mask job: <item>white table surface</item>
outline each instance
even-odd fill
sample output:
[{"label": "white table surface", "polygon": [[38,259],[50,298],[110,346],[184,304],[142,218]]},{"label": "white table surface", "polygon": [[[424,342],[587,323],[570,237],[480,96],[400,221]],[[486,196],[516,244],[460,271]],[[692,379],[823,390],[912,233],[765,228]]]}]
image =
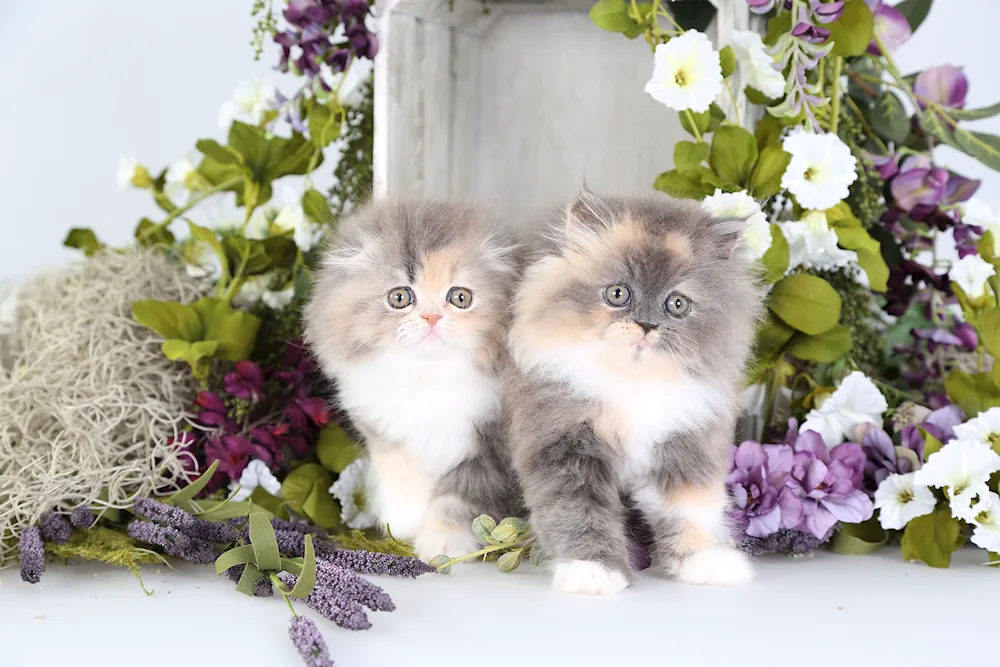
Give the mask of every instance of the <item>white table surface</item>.
[{"label": "white table surface", "polygon": [[[940,570],[901,561],[897,548],[866,556],[842,556],[823,552],[808,558],[767,557],[760,561],[757,581],[743,588],[717,589],[689,586],[641,575],[634,586],[617,596],[598,598],[565,595],[548,590],[548,577],[530,570],[503,575],[489,563],[456,567],[449,576],[427,575],[416,580],[376,579],[396,601],[396,612],[368,614],[374,626],[366,632],[349,632],[315,616],[338,667],[447,667],[451,665],[530,666],[664,665],[684,667],[787,665],[854,667],[860,665],[947,665],[995,662],[997,655],[997,601],[1000,597],[1000,569],[982,568],[982,550],[959,551],[951,570]],[[281,598],[253,599],[236,593],[228,579],[215,577],[210,566],[180,566],[180,572],[146,567],[144,581],[155,594],[146,598],[130,573],[92,564],[50,564],[40,584],[31,586],[20,581],[16,568],[0,571],[0,667],[160,667],[189,665],[296,666],[302,664],[287,637],[289,613]]]}]

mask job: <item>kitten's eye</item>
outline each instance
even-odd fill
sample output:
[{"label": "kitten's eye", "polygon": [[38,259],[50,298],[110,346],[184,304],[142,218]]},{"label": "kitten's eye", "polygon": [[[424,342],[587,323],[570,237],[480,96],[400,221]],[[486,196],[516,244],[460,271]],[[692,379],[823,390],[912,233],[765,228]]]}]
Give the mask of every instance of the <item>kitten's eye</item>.
[{"label": "kitten's eye", "polygon": [[465,309],[470,307],[472,303],[472,293],[469,289],[461,287],[452,287],[447,296],[447,301],[452,305],[460,309]]},{"label": "kitten's eye", "polygon": [[414,302],[414,296],[410,288],[406,287],[398,287],[393,289],[389,292],[387,297],[389,305],[395,309],[402,309],[408,306]]},{"label": "kitten's eye", "polygon": [[687,315],[690,310],[691,304],[690,300],[685,296],[679,293],[672,293],[666,298],[665,306],[667,313],[674,317],[681,318]]},{"label": "kitten's eye", "polygon": [[631,296],[630,289],[625,285],[613,285],[606,288],[604,295],[606,302],[613,307],[619,308],[623,307],[629,303]]}]

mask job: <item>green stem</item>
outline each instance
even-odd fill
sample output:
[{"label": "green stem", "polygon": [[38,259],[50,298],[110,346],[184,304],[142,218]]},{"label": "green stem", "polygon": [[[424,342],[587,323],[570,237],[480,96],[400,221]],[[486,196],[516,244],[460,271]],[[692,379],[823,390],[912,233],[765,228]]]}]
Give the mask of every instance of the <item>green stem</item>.
[{"label": "green stem", "polygon": [[253,214],[257,207],[257,204],[246,205],[246,211],[244,219],[240,229],[241,234],[244,234],[247,226]]},{"label": "green stem", "polygon": [[735,116],[735,121],[737,126],[742,126],[740,115],[739,107],[736,96],[734,92],[729,79],[725,79],[725,85],[732,103]]},{"label": "green stem", "polygon": [[164,229],[172,223],[172,222],[205,199],[221,191],[237,185],[243,181],[243,177],[238,177],[223,182],[201,193],[189,201],[186,205],[176,208],[161,222],[148,229],[143,233],[142,238],[144,240]]},{"label": "green stem", "polygon": [[832,86],[832,101],[830,131],[832,134],[836,134],[838,129],[840,109],[840,83],[843,60],[841,57],[835,57]]},{"label": "green stem", "polygon": [[[905,78],[901,73],[884,41],[876,31],[873,38],[881,52],[887,68],[897,85],[908,97],[916,113],[918,113],[921,107],[911,86],[906,83]],[[929,152],[933,152],[934,144],[933,138],[928,133],[926,140]]]},{"label": "green stem", "polygon": [[689,121],[691,125],[692,131],[696,138],[699,143],[703,141],[702,136],[698,128],[693,114],[690,109],[685,109],[684,112]]},{"label": "green stem", "polygon": [[872,138],[877,143],[884,154],[888,155],[889,151],[888,146],[875,134],[873,129],[865,118],[857,104],[849,96],[845,98],[848,106],[865,128],[868,137]]},{"label": "green stem", "polygon": [[492,552],[500,550],[512,550],[518,548],[522,548],[534,541],[535,537],[531,536],[518,542],[494,544],[489,545],[484,548],[472,553],[450,559],[445,563],[438,567],[439,570],[464,561],[485,556]]}]

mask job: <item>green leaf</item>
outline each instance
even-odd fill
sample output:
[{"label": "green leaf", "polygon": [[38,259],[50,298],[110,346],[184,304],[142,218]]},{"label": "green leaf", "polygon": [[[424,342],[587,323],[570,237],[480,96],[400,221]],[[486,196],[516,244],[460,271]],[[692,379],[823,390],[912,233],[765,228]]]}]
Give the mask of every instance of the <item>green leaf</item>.
[{"label": "green leaf", "polygon": [[240,155],[235,151],[218,143],[217,141],[209,139],[203,139],[196,142],[196,149],[206,156],[219,164],[226,165],[239,165],[241,161]]},{"label": "green leaf", "polygon": [[490,536],[495,542],[508,543],[514,541],[518,534],[517,528],[509,524],[504,524],[500,523],[490,534]]},{"label": "green leaf", "polygon": [[764,38],[765,45],[774,46],[782,36],[792,30],[792,17],[790,12],[781,12],[774,15],[768,20],[766,34]]},{"label": "green leaf", "polygon": [[750,132],[741,127],[726,124],[715,131],[711,147],[710,158],[712,169],[721,178],[734,183],[742,185],[746,183],[758,158],[758,151],[754,137]]},{"label": "green leaf", "polygon": [[505,526],[509,525],[513,527],[518,534],[524,533],[530,530],[528,522],[523,519],[516,517],[506,517],[499,522],[498,526]]},{"label": "green leaf", "polygon": [[301,571],[295,585],[287,595],[301,599],[305,598],[313,591],[316,581],[317,567],[312,534],[305,534],[304,557]]},{"label": "green leaf", "polygon": [[280,491],[280,496],[289,506],[296,513],[302,514],[302,505],[306,500],[311,492],[314,485],[324,485],[328,488],[332,482],[329,472],[319,464],[313,463],[306,463],[290,471],[283,482]]},{"label": "green leaf", "polygon": [[248,596],[253,596],[255,592],[257,582],[264,576],[252,563],[248,563],[245,568],[237,584],[236,591]]},{"label": "green leaf", "polygon": [[135,301],[131,307],[133,317],[137,323],[158,333],[165,339],[178,339],[190,342],[201,340],[204,329],[196,311],[192,307],[182,304],[173,302],[152,300]]},{"label": "green leaf", "polygon": [[451,565],[447,565],[450,559],[447,555],[441,554],[434,557],[430,560],[429,565],[437,569],[437,574],[448,574],[451,570]]},{"label": "green leaf", "polygon": [[338,102],[332,96],[328,105],[312,100],[308,107],[308,123],[310,139],[313,144],[320,148],[326,148],[331,142],[337,138],[340,128],[340,124],[337,120],[337,116],[332,106]]},{"label": "green leaf", "polygon": [[874,18],[871,11],[863,0],[848,0],[844,7],[840,17],[835,21],[824,26],[830,30],[830,38],[833,42],[832,55],[841,57],[858,56],[864,53],[873,39],[874,29]]},{"label": "green leaf", "polygon": [[778,102],[778,99],[774,98],[769,98],[753,87],[748,86],[743,90],[748,100],[753,104],[758,105],[771,106]]},{"label": "green leaf", "polygon": [[870,236],[870,235],[863,227],[843,226],[833,226],[837,236],[839,245],[845,249],[854,250],[866,250],[870,252],[880,252],[880,244]]},{"label": "green leaf", "polygon": [[668,10],[683,30],[695,30],[703,32],[707,29],[716,13],[716,8],[709,2],[672,2]]},{"label": "green leaf", "polygon": [[248,359],[253,350],[261,320],[251,314],[241,311],[234,311],[228,303],[211,297],[205,297],[191,305],[198,314],[204,327],[204,339],[218,342],[216,357],[235,362]]},{"label": "green leaf", "polygon": [[890,273],[889,267],[882,256],[880,250],[873,252],[866,249],[860,249],[856,251],[858,255],[858,265],[864,270],[868,277],[870,287],[873,291],[883,293],[887,291],[888,287],[887,283]]},{"label": "green leaf", "polygon": [[254,554],[256,567],[263,572],[279,571],[280,567],[280,553],[274,529],[269,519],[263,512],[256,511],[249,514],[249,535]]},{"label": "green leaf", "polygon": [[[693,136],[703,135],[708,132],[711,116],[710,110],[703,112],[691,112],[690,114],[683,112],[679,112],[680,123],[683,129]],[[690,121],[694,118],[694,124]],[[693,131],[696,127],[698,132]]]},{"label": "green leaf", "polygon": [[164,503],[175,506],[190,512],[192,509],[191,500],[205,488],[219,467],[219,461],[216,460],[195,480],[175,493],[163,499]]},{"label": "green leaf", "polygon": [[775,284],[770,296],[770,309],[785,322],[797,330],[812,335],[823,333],[834,327],[840,319],[841,305],[841,297],[825,280],[808,274],[794,274],[783,278]]},{"label": "green leaf", "polygon": [[758,353],[767,356],[775,355],[796,333],[796,331],[777,318],[769,317],[766,324],[759,329],[756,336]]},{"label": "green leaf", "polygon": [[271,268],[271,260],[267,252],[266,247],[262,241],[249,239],[239,234],[229,234],[223,238],[222,245],[228,257],[230,266],[234,267],[235,271],[234,279],[263,273]]},{"label": "green leaf", "polygon": [[[848,77],[848,93],[852,99],[858,102],[860,108],[865,112],[882,91],[882,84],[877,81],[881,77],[881,70],[876,59],[867,55],[853,61],[848,68],[848,73],[858,75],[859,80],[852,76]],[[873,76],[876,81],[869,80]]]},{"label": "green leaf", "polygon": [[134,235],[140,247],[148,248],[159,245],[166,246],[174,245],[175,239],[174,234],[164,227],[159,227],[147,218],[142,218],[138,224]]},{"label": "green leaf", "polygon": [[66,247],[82,250],[88,258],[101,250],[105,247],[97,238],[95,233],[91,230],[87,228],[73,228],[68,233],[62,245]]},{"label": "green leaf", "polygon": [[944,143],[960,151],[966,152],[958,143],[953,132],[950,128],[933,109],[927,109],[919,115],[921,129],[940,140]]},{"label": "green leaf", "polygon": [[679,170],[688,170],[697,167],[708,157],[710,149],[709,145],[704,142],[679,141],[675,144],[674,151],[674,165]]},{"label": "green leaf", "polygon": [[996,359],[1000,359],[1000,309],[996,308],[992,308],[981,316],[977,330],[980,340],[990,355]]},{"label": "green leaf", "polygon": [[724,111],[717,103],[713,102],[710,106],[709,111],[709,124],[707,130],[709,132],[713,132],[727,119]]},{"label": "green leaf", "polygon": [[938,451],[942,448],[944,444],[922,427],[918,426],[917,428],[921,434],[924,440],[924,460],[926,461],[930,456]]},{"label": "green leaf", "polygon": [[792,156],[776,145],[768,145],[760,151],[749,178],[748,190],[756,198],[760,199],[772,197],[781,191],[781,180]]},{"label": "green leaf", "polygon": [[233,548],[225,552],[218,557],[215,562],[215,571],[217,575],[221,574],[235,566],[251,563],[254,558],[254,547],[251,545],[241,545]]},{"label": "green leaf", "polygon": [[[232,518],[244,518],[248,517],[250,512],[256,510],[261,511],[260,507],[249,500],[243,501],[235,501],[227,499],[219,502],[213,501],[207,501],[201,500],[198,504],[202,511],[197,514],[198,518],[208,521],[216,522],[225,521]],[[268,511],[269,517],[275,514]]]},{"label": "green leaf", "polygon": [[771,146],[780,147],[781,143],[781,137],[784,127],[779,119],[767,113],[758,123],[755,129],[755,138],[759,152],[763,152],[766,147]]},{"label": "green leaf", "polygon": [[189,221],[188,224],[191,237],[208,245],[215,253],[220,260],[222,277],[226,280],[231,275],[228,260],[225,252],[218,238],[214,232],[206,228],[197,225]]},{"label": "green leaf", "polygon": [[655,179],[654,188],[677,198],[700,199],[714,191],[714,187],[705,186],[702,173],[693,170],[683,171],[675,169],[661,174]]},{"label": "green leaf", "polygon": [[252,493],[249,500],[255,505],[281,518],[288,519],[288,512],[287,508],[280,498],[274,496],[262,488],[258,486]]},{"label": "green leaf", "polygon": [[330,224],[335,220],[327,198],[315,189],[311,188],[305,191],[301,202],[305,215],[314,222],[324,225]]},{"label": "green leaf", "polygon": [[910,132],[910,121],[900,100],[893,92],[885,91],[878,97],[871,111],[871,124],[876,133],[884,139],[900,144],[904,143]]},{"label": "green leaf", "polygon": [[957,405],[968,415],[974,415],[993,407],[1000,407],[1000,392],[990,373],[969,374],[954,368],[945,380],[945,389],[950,400]]},{"label": "green leaf", "polygon": [[823,333],[811,336],[800,334],[796,335],[787,350],[790,354],[801,359],[823,363],[831,363],[841,358],[850,351],[853,344],[852,332],[846,327],[840,324]]},{"label": "green leaf", "polygon": [[265,251],[270,259],[271,264],[275,267],[280,268],[290,268],[294,265],[297,254],[297,249],[294,241],[286,236],[272,236],[262,241]]},{"label": "green leaf", "polygon": [[968,109],[948,108],[947,112],[953,119],[963,121],[970,121],[990,118],[1000,114],[1000,102],[990,106],[976,109]]},{"label": "green leaf", "polygon": [[719,53],[723,78],[727,78],[735,71],[737,62],[736,56],[731,46],[725,46]]},{"label": "green leaf", "polygon": [[830,543],[830,547],[834,552],[849,555],[861,555],[871,553],[884,546],[888,540],[888,536],[875,517],[867,521],[857,524],[841,523]]},{"label": "green leaf", "polygon": [[622,33],[632,27],[633,23],[628,14],[628,3],[624,0],[599,0],[590,10],[589,15],[594,25],[609,32]]},{"label": "green leaf", "polygon": [[519,548],[505,553],[500,556],[497,562],[497,569],[501,572],[508,573],[516,570],[521,564],[523,556],[523,548]]},{"label": "green leaf", "polygon": [[994,135],[978,132],[971,132],[959,126],[954,129],[954,137],[959,146],[967,153],[995,171],[1000,171],[1000,137]]},{"label": "green leaf", "polygon": [[316,446],[317,450],[317,455],[321,463],[326,469],[339,474],[343,472],[348,465],[363,456],[363,450],[350,436],[343,428],[336,424],[330,423],[320,431]]},{"label": "green leaf", "polygon": [[945,568],[950,565],[951,557],[959,537],[960,527],[958,520],[952,518],[949,507],[939,507],[929,514],[912,519],[905,527],[901,544],[903,558],[910,561],[919,560],[933,567]]},{"label": "green leaf", "polygon": [[340,527],[342,523],[342,514],[340,506],[329,491],[330,483],[324,486],[316,484],[302,505],[303,512],[313,523],[322,528],[330,530]]},{"label": "green leaf", "polygon": [[479,541],[486,543],[490,543],[490,536],[492,532],[497,526],[496,521],[491,517],[485,514],[477,517],[473,520],[472,527],[474,535]]},{"label": "green leaf", "polygon": [[218,345],[217,341],[200,341],[192,343],[179,339],[168,339],[161,344],[161,349],[164,355],[172,361],[183,360],[193,367],[199,360],[212,357],[216,350]]},{"label": "green leaf", "polygon": [[[294,133],[290,139],[286,139],[276,136],[269,139],[272,155],[276,158],[269,163],[263,175],[265,184],[288,175],[303,175],[308,171],[315,149],[312,143],[299,133]],[[323,163],[322,152],[312,168],[317,168]]]},{"label": "green leaf", "polygon": [[895,6],[904,16],[910,25],[912,31],[916,31],[926,18],[931,8],[932,0],[904,0]]},{"label": "green leaf", "polygon": [[767,271],[766,278],[767,282],[774,283],[781,279],[784,275],[788,268],[789,260],[789,246],[786,238],[778,225],[771,223],[771,242],[770,246],[763,256],[761,260]]}]

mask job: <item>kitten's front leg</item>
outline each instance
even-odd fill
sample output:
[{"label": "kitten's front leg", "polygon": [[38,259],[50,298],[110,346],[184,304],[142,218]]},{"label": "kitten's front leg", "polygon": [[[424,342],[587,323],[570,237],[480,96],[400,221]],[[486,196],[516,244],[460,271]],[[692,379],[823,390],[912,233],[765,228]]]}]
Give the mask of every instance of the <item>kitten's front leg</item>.
[{"label": "kitten's front leg", "polygon": [[384,531],[387,524],[393,536],[405,540],[414,540],[418,534],[431,499],[433,484],[429,476],[410,460],[402,449],[369,437],[365,439],[369,450],[371,475],[369,481],[372,495],[371,504],[380,529]]},{"label": "kitten's front leg", "polygon": [[530,522],[544,554],[555,561],[553,585],[557,590],[573,593],[606,594],[618,592],[628,586],[627,540],[625,533],[625,510],[618,492],[618,476],[610,447],[599,439],[590,426],[584,425],[546,442],[526,443],[515,463],[521,478],[526,503],[530,512]]}]

